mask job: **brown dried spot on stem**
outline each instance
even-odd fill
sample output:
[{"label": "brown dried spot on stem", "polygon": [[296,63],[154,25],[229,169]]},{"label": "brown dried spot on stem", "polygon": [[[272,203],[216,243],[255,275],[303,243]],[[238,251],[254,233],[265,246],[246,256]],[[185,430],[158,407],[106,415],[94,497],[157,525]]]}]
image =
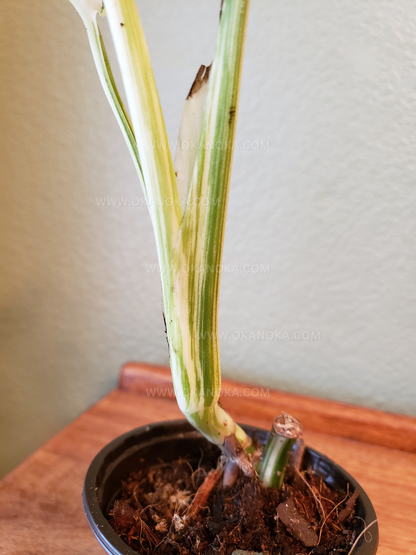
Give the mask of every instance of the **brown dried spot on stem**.
[{"label": "brown dried spot on stem", "polygon": [[201,65],[198,71],[194,81],[187,96],[187,99],[191,97],[199,91],[204,83],[208,82],[209,77],[212,65],[211,63],[209,66]]},{"label": "brown dried spot on stem", "polygon": [[224,453],[236,463],[246,476],[250,477],[254,477],[254,471],[250,459],[248,455],[241,445],[237,439],[235,435],[230,435],[225,438],[223,445],[223,449]]}]

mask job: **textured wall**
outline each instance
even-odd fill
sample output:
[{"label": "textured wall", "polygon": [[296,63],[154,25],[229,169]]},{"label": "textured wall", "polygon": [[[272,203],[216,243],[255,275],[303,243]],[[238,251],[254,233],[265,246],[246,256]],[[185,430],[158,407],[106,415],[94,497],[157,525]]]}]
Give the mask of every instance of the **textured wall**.
[{"label": "textured wall", "polygon": [[[220,324],[224,375],[261,384],[416,415],[415,266],[416,186],[416,3],[409,1],[354,0],[303,2],[299,0],[252,0],[230,206],[222,283]],[[8,470],[115,385],[120,364],[129,359],[168,363],[161,313],[159,276],[148,268],[157,262],[150,224],[130,159],[96,78],[82,24],[69,2],[61,0],[2,0],[0,11],[0,142],[1,191],[0,220],[0,417],[1,473]],[[183,102],[199,63],[210,63],[215,38],[219,1],[139,0],[170,138],[175,141]],[[98,207],[97,198],[124,197],[137,207]],[[304,332],[300,340],[293,340],[294,332]]]}]

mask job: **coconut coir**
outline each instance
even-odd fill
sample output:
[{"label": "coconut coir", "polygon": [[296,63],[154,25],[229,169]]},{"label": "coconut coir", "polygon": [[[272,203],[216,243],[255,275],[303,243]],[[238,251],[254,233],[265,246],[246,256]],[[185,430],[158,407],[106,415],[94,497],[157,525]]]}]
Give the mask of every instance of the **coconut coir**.
[{"label": "coconut coir", "polygon": [[115,503],[108,517],[113,528],[130,547],[145,555],[231,555],[236,549],[275,555],[346,555],[363,526],[362,520],[354,516],[354,506],[358,492],[352,493],[330,489],[312,470],[300,472],[289,466],[282,491],[264,487],[257,478],[251,479],[240,474],[234,486],[224,489],[221,479],[215,480],[215,484],[201,506],[196,509],[193,501],[210,480],[208,476],[210,469],[209,464],[201,462],[195,470],[186,460],[180,460],[159,468],[131,473],[123,482],[122,495]]}]

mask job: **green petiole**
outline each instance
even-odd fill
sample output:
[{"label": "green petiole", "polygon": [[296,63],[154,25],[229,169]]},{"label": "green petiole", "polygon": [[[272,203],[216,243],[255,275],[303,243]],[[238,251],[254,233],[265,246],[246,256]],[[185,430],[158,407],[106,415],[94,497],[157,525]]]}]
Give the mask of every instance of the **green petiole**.
[{"label": "green petiole", "polygon": [[259,465],[259,474],[262,481],[265,486],[280,489],[283,483],[285,471],[288,461],[289,455],[297,439],[302,434],[302,428],[300,422],[286,413],[283,413],[276,417],[273,423],[270,433],[268,441],[264,449],[262,459]]}]

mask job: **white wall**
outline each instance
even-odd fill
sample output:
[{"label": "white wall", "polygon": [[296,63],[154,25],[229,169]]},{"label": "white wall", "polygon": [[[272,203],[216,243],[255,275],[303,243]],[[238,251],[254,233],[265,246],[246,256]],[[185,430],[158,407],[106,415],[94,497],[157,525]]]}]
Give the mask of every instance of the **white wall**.
[{"label": "white wall", "polygon": [[[229,336],[221,342],[224,375],[263,385],[416,415],[415,266],[416,188],[416,5],[410,1],[268,1],[252,0],[237,138],[240,148],[236,151],[225,248],[220,321],[221,332]],[[128,153],[95,75],[83,26],[70,3],[59,0],[3,0],[0,9],[0,161],[1,173],[0,236],[0,416],[1,472],[7,471],[115,385],[120,364],[129,359],[167,364],[158,275],[146,269],[157,261],[146,207],[97,207],[97,197],[124,197],[140,205],[142,197]],[[139,0],[170,138],[175,141],[183,102],[199,64],[211,62],[220,1]],[[272,334],[297,331],[318,334],[320,340],[267,340]],[[267,271],[255,273],[258,265]]]}]

